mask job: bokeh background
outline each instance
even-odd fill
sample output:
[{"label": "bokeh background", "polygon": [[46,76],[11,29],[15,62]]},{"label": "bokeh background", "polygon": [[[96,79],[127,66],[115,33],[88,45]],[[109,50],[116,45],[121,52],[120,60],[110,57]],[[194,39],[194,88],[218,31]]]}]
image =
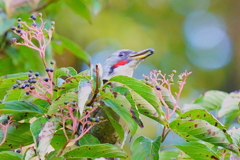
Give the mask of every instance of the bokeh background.
[{"label": "bokeh background", "polygon": [[[239,89],[240,85],[240,58],[239,31],[240,0],[182,0],[121,0],[117,1],[111,0],[0,0],[0,76],[18,72],[25,72],[31,69],[43,73],[43,66],[38,54],[34,51],[25,47],[11,46],[10,39],[17,36],[11,32],[11,27],[17,24],[17,18],[20,17],[31,24],[29,18],[31,14],[43,13],[43,17],[47,22],[56,21],[53,42],[47,51],[47,57],[49,61],[53,59],[57,62],[57,67],[67,67],[72,66],[80,72],[88,67],[83,59],[83,55],[87,53],[91,58],[91,64],[99,63],[103,63],[106,57],[116,50],[126,48],[138,51],[147,48],[155,48],[155,54],[147,59],[138,67],[134,76],[137,78],[142,78],[142,74],[149,74],[149,70],[158,69],[165,73],[170,74],[173,69],[180,73],[186,70],[193,72],[188,79],[182,95],[181,104],[188,103],[205,91],[214,89],[229,92]],[[153,122],[147,120],[145,127],[139,134],[144,134],[154,139],[160,132],[160,126]],[[60,40],[67,38],[68,43],[64,43]],[[49,23],[45,26],[49,27]]]}]

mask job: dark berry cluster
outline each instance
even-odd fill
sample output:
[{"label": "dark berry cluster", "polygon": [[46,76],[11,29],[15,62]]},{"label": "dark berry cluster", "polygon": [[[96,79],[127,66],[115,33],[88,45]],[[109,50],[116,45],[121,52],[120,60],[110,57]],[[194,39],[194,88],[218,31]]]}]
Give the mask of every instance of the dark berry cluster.
[{"label": "dark berry cluster", "polygon": [[16,89],[14,88],[26,89],[24,88],[29,88],[29,91],[25,93],[27,94],[25,95],[29,95],[32,89],[33,91],[35,88],[34,84],[37,82],[37,78],[41,75],[37,72],[33,73],[32,70],[29,70],[28,78],[29,77],[27,80],[16,80],[16,84],[13,84],[13,88]]}]

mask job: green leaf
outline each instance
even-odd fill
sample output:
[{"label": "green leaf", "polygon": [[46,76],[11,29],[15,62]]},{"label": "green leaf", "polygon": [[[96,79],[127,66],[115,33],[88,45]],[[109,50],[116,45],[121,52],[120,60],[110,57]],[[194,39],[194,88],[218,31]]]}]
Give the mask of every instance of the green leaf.
[{"label": "green leaf", "polygon": [[[123,141],[124,139],[124,130],[121,124],[116,120],[115,121],[115,117],[114,117],[116,113],[110,108],[106,107],[102,107],[102,108],[104,111],[108,119],[112,125],[119,136],[120,140]],[[105,122],[101,124],[100,124],[97,126],[94,127],[103,127],[101,126],[105,127],[105,124],[109,122]],[[97,132],[97,134],[101,134],[101,132]],[[104,133],[104,129],[100,129],[103,131]]]},{"label": "green leaf", "polygon": [[137,159],[141,160],[145,159],[154,160],[159,160],[159,151],[161,143],[161,136],[159,136],[156,140],[152,140],[147,137],[143,136],[140,136],[132,143],[131,148],[132,156],[131,154],[131,159],[137,160]]},{"label": "green leaf", "polygon": [[227,95],[228,97],[228,93],[220,91],[212,90],[210,91],[206,91],[208,92],[204,93],[204,96],[202,102],[201,102],[204,108],[209,111],[211,110],[215,110],[219,109],[221,105],[224,98],[226,98]]},{"label": "green leaf", "polygon": [[45,100],[39,99],[35,98],[37,99],[35,99],[31,102],[35,104],[40,107],[42,107],[40,108],[44,110],[44,112],[46,111],[44,109],[48,108],[50,106],[49,102]]},{"label": "green leaf", "polygon": [[49,118],[44,117],[40,117],[37,119],[32,123],[31,122],[30,129],[30,130],[33,136],[33,140],[34,140],[36,146],[37,146],[39,134],[44,126],[48,119]]},{"label": "green leaf", "polygon": [[65,0],[65,2],[72,10],[73,11],[78,15],[89,21],[90,24],[91,22],[91,13],[86,4],[83,0],[75,0],[73,1]]},{"label": "green leaf", "polygon": [[238,148],[234,143],[233,145],[232,140],[230,136],[226,131],[226,130],[223,125],[219,122],[217,120],[204,110],[199,109],[197,110],[189,111],[180,116],[179,118],[171,122],[169,126],[175,132],[190,142],[191,140],[195,141],[199,139],[203,141],[205,141],[217,146],[221,146],[232,151],[236,153],[238,153]]},{"label": "green leaf", "polygon": [[[51,141],[51,146],[56,150],[61,150],[64,146],[66,144],[67,140],[64,134],[63,130],[59,130],[55,133],[54,134],[54,135]],[[68,137],[71,135],[69,131],[67,130],[66,129],[66,133]]]},{"label": "green leaf", "polygon": [[13,26],[16,20],[17,19],[15,19],[11,18],[13,19],[4,20],[3,23],[1,21],[0,26],[0,35],[3,35],[9,28]]},{"label": "green leaf", "polygon": [[175,151],[171,150],[163,150],[162,152],[161,150],[159,157],[160,155],[160,159],[158,160],[170,160],[177,159],[175,158],[179,155],[180,151],[177,151],[173,150]]},{"label": "green leaf", "polygon": [[131,106],[131,111],[132,117],[141,128],[144,128],[144,126],[141,120],[138,109],[136,105],[134,100],[133,99],[131,94],[127,88],[120,86],[116,87],[114,87],[113,90],[114,92],[118,92],[123,95],[125,95],[126,99],[128,100],[132,107]]},{"label": "green leaf", "polygon": [[19,88],[15,88],[17,89],[12,89],[8,90],[6,94],[3,99],[3,102],[17,100],[21,100],[26,94],[26,92]]},{"label": "green leaf", "polygon": [[[220,118],[224,116],[229,114],[236,113],[240,112],[239,106],[238,105],[240,101],[240,92],[234,92],[230,93],[223,101],[220,109],[218,112],[218,117]],[[235,116],[234,118],[236,118]]]},{"label": "green leaf", "polygon": [[133,136],[135,134],[138,127],[137,124],[132,117],[131,112],[131,105],[125,97],[125,96],[118,94],[120,93],[114,92],[112,91],[107,88],[106,87],[105,92],[101,92],[101,95],[105,104],[106,105],[113,109],[124,121],[127,125],[130,131],[130,134]]},{"label": "green leaf", "polygon": [[102,157],[117,158],[126,158],[127,156],[125,152],[119,147],[114,145],[108,144],[96,144],[94,145],[84,145],[77,148],[65,154],[64,153],[64,157],[69,160],[79,158],[98,158]]},{"label": "green leaf", "polygon": [[92,86],[90,82],[85,80],[84,78],[83,81],[82,79],[79,83],[78,94],[78,106],[80,115],[82,116],[85,107],[85,105],[89,98],[92,92]]},{"label": "green leaf", "polygon": [[[70,40],[65,37],[55,34],[54,37],[55,38],[56,38],[54,42],[54,38],[52,42],[53,48],[56,52],[60,50],[56,50],[55,48],[63,47],[62,50],[63,53],[66,49],[67,50],[77,57],[82,60],[89,66],[90,66],[90,56],[80,48],[77,44]],[[71,2],[67,0],[67,2],[71,3],[77,3],[75,2],[79,3],[77,1],[73,1],[73,2],[71,0]],[[78,9],[79,11],[79,8]]]},{"label": "green leaf", "polygon": [[229,131],[228,129],[229,136],[230,134],[232,139],[233,139],[233,143],[236,144],[240,149],[240,128],[233,127],[233,129],[232,127]]},{"label": "green leaf", "polygon": [[12,85],[16,83],[16,80],[24,80],[28,78],[28,74],[30,73],[16,73],[18,74],[13,74],[2,76],[0,78],[0,99],[1,99],[5,96],[7,91],[12,87]]},{"label": "green leaf", "polygon": [[23,101],[8,101],[1,104],[0,105],[1,114],[5,114],[14,115],[14,120],[19,120],[31,118],[33,117],[42,115],[44,112],[37,106],[35,104]]},{"label": "green leaf", "polygon": [[159,122],[164,123],[160,118],[161,115],[164,114],[161,108],[162,105],[155,91],[149,86],[145,84],[139,80],[130,77],[124,76],[116,76],[112,78],[107,82],[117,82],[124,85],[124,87],[125,87],[129,88],[131,93],[132,97],[136,104],[140,113],[145,115]]},{"label": "green leaf", "polygon": [[31,160],[31,158],[32,158],[36,155],[34,147],[33,146],[29,148],[28,148],[24,154],[23,159],[24,160]]},{"label": "green leaf", "polygon": [[181,150],[191,157],[196,160],[220,160],[220,159],[217,154],[216,154],[211,150],[205,146],[205,145],[198,142],[184,142],[180,143],[177,143],[170,146],[173,146],[179,148]]},{"label": "green leaf", "polygon": [[60,119],[55,117],[53,117],[47,121],[41,131],[38,136],[37,144],[37,150],[36,148],[37,154],[38,154],[40,159],[44,159],[46,153],[54,134],[56,130],[59,125]]},{"label": "green leaf", "polygon": [[[33,143],[33,139],[31,134],[29,126],[30,126],[29,123],[22,123],[12,122],[10,125],[10,126],[7,131],[7,136],[6,140],[0,147],[0,151],[7,150],[9,150],[19,148],[23,146],[29,145]],[[0,141],[2,141],[4,137],[3,131],[4,133],[4,129],[2,126],[0,129]]]},{"label": "green leaf", "polygon": [[54,114],[58,111],[59,107],[63,107],[64,106],[64,102],[66,101],[69,102],[73,101],[77,101],[78,97],[78,95],[74,92],[69,92],[65,94],[62,94],[61,96],[54,100],[50,106],[47,114],[50,115]]},{"label": "green leaf", "polygon": [[92,135],[90,134],[86,134],[79,140],[79,144],[80,146],[85,145],[91,145],[100,144],[99,140]]},{"label": "green leaf", "polygon": [[77,75],[77,71],[72,67],[67,67],[67,69],[68,69],[70,74],[72,75],[70,76],[73,76]]},{"label": "green leaf", "polygon": [[21,154],[11,151],[4,151],[0,152],[0,154],[1,160],[22,160],[22,158]]},{"label": "green leaf", "polygon": [[77,90],[79,85],[79,82],[82,80],[90,80],[90,76],[88,76],[79,74],[74,76],[73,76],[66,79],[64,83],[58,88],[58,95],[60,95],[67,92],[68,91],[72,89],[73,89]]},{"label": "green leaf", "polygon": [[54,75],[53,80],[54,78],[54,83],[57,84],[57,79],[64,76],[68,77],[72,76],[70,70],[68,68],[62,67],[64,68],[60,68],[54,71]]}]

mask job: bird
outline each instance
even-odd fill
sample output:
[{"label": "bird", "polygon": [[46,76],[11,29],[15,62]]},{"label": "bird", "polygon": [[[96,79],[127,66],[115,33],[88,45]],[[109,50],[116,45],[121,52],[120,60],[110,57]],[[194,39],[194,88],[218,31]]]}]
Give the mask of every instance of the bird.
[{"label": "bird", "polygon": [[[122,75],[130,77],[132,77],[135,70],[140,63],[145,59],[150,56],[154,53],[154,49],[153,48],[150,48],[139,51],[135,51],[128,49],[124,49],[118,50],[110,55],[106,60],[103,65],[103,73],[102,78],[104,83],[105,83],[111,78],[115,76]],[[99,108],[96,112],[94,116],[97,117],[103,117],[107,119],[107,121],[101,123],[93,127],[90,131],[91,134],[97,138],[102,143],[107,143],[114,144],[120,146],[120,140],[118,135],[111,123],[108,119],[106,114],[102,108]],[[111,111],[111,115],[114,119],[117,122],[121,124],[121,119],[118,114],[116,114],[113,110],[109,110]],[[114,87],[118,85],[116,84],[111,83],[111,87]],[[105,107],[107,106],[103,106],[101,107]]]}]

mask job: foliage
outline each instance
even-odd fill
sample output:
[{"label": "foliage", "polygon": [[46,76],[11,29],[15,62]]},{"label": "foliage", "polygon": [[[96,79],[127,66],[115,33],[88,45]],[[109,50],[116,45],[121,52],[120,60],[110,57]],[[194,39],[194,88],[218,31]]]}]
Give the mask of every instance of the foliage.
[{"label": "foliage", "polygon": [[[180,158],[183,156],[193,159],[224,159],[227,152],[233,157],[239,156],[240,143],[239,142],[240,136],[239,129],[230,125],[234,120],[239,119],[239,100],[239,92],[237,91],[229,94],[221,91],[208,91],[197,99],[191,104],[186,105],[182,108],[179,104],[180,97],[188,76],[192,73],[186,71],[178,75],[178,80],[175,82],[176,71],[174,69],[170,75],[164,74],[160,71],[155,70],[151,72],[149,76],[144,76],[146,80],[138,80],[134,78],[123,76],[116,76],[111,78],[107,83],[103,84],[101,77],[101,65],[97,64],[90,69],[90,72],[86,71],[79,73],[70,67],[54,69],[55,62],[46,63],[46,49],[50,42],[54,28],[54,22],[49,29],[45,29],[45,24],[42,20],[40,13],[38,18],[33,15],[30,16],[33,22],[31,27],[21,19],[17,19],[21,27],[15,27],[13,32],[19,35],[23,41],[20,41],[15,38],[10,39],[13,45],[23,45],[36,50],[42,61],[46,71],[43,75],[31,70],[27,73],[19,73],[0,77],[1,94],[0,141],[1,156],[5,159],[30,159],[34,157],[38,159],[79,159],[107,157],[127,158],[127,155],[121,147],[113,144],[101,143],[93,136],[89,134],[93,127],[110,120],[119,135],[122,136],[123,131],[127,131],[131,136],[135,135],[138,126],[143,127],[144,125],[141,119],[142,114],[154,120],[163,126],[162,133],[154,141],[147,137],[141,136],[135,139],[131,145],[131,159],[151,159],[156,160],[161,159],[162,149],[165,147],[172,146],[181,150],[177,157]],[[169,144],[164,146],[162,144],[170,132],[174,132],[187,141],[186,142]],[[118,114],[123,121],[127,124],[127,127],[116,123],[111,113],[108,109]],[[94,112],[100,108],[104,108],[107,113],[105,117],[94,117]],[[178,91],[174,93],[172,89],[174,82],[179,86]],[[29,147],[25,153],[18,154],[25,145]],[[117,82],[120,86],[113,88],[108,84]],[[207,111],[217,111],[217,119]],[[219,118],[225,118],[224,126],[220,121]],[[37,25],[35,21],[39,18],[41,22]],[[53,147],[53,151],[47,150],[51,146]],[[125,139],[121,138],[121,144],[123,144]],[[75,4],[69,3],[67,4],[72,6]]]}]

